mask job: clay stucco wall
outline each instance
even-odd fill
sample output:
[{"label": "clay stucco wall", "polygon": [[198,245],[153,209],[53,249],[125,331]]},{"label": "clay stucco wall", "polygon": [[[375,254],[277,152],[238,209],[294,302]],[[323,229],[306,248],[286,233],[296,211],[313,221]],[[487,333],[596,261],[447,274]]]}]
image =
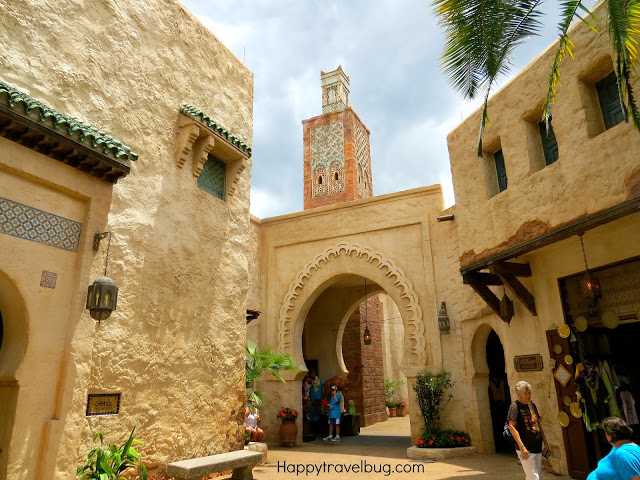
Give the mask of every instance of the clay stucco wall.
[{"label": "clay stucco wall", "polygon": [[[250,164],[241,177],[234,196],[222,201],[198,189],[190,168],[179,169],[174,162],[174,136],[180,107],[184,102],[196,106],[250,145],[252,141],[252,73],[176,1],[160,0],[147,2],[125,1],[116,3],[97,1],[39,5],[21,1],[2,2],[0,53],[3,80],[58,109],[103,129],[133,148],[140,156],[130,175],[115,186],[107,224],[88,231],[112,231],[109,274],[120,288],[118,312],[98,327],[85,311],[72,334],[70,354],[59,363],[65,374],[58,388],[64,390],[58,417],[61,428],[51,430],[41,447],[38,437],[31,437],[24,451],[44,449],[48,469],[55,463],[58,478],[70,478],[91,447],[91,435],[102,430],[108,441],[121,442],[135,425],[137,437],[145,441],[143,456],[151,467],[171,461],[225,451],[240,446],[241,431],[238,426],[244,394],[245,310],[247,306],[250,232],[248,216]],[[88,392],[122,392],[120,415],[86,418],[84,412]],[[12,479],[34,478],[22,468],[34,459],[26,454],[15,461]],[[52,411],[31,414],[30,422],[43,431]],[[104,244],[96,256],[91,276],[99,275],[104,257]],[[41,375],[38,365],[27,375]],[[24,436],[19,423],[13,433]],[[39,478],[51,478],[48,470]]]},{"label": "clay stucco wall", "polygon": [[[82,224],[77,251],[58,248],[50,244],[27,240],[25,231],[22,236],[0,234],[0,273],[1,281],[0,308],[4,330],[0,361],[0,398],[3,427],[12,422],[12,436],[7,429],[2,434],[2,460],[0,464],[0,474],[12,479],[41,478],[43,463],[48,459],[38,449],[46,434],[61,432],[61,414],[60,366],[68,352],[69,341],[76,328],[86,336],[92,336],[93,322],[78,323],[86,301],[86,288],[92,282],[91,273],[93,232],[103,230],[111,198],[111,185],[0,137],[0,196],[11,201]],[[19,213],[2,208],[3,223],[19,219],[21,226],[27,223]],[[14,407],[7,400],[12,381],[16,381]],[[41,282],[44,271],[56,275],[55,282]]]},{"label": "clay stucco wall", "polygon": [[[640,149],[640,137],[632,123],[621,123],[599,134],[602,120],[593,85],[613,69],[609,37],[604,18],[606,11],[603,3],[596,11],[600,19],[598,35],[578,21],[571,31],[575,61],[568,57],[561,63],[562,84],[553,107],[553,127],[559,150],[559,161],[540,169],[542,151],[537,124],[541,118],[542,106],[546,93],[550,69],[557,44],[553,44],[512,80],[490,98],[488,111],[491,121],[483,136],[484,158],[478,158],[476,151],[480,112],[477,111],[449,134],[448,142],[458,214],[462,266],[482,256],[498,251],[513,243],[518,243],[573,220],[617,204],[637,195],[638,171],[637,153]],[[508,189],[489,198],[484,171],[495,170],[492,154],[502,148],[508,177]],[[637,77],[633,88],[640,88]]]}]

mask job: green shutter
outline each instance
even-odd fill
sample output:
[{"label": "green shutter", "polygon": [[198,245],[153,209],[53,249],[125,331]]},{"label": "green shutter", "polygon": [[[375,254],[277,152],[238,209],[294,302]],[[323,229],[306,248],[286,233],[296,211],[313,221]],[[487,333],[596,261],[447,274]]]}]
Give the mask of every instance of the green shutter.
[{"label": "green shutter", "polygon": [[550,165],[559,159],[559,155],[558,146],[551,122],[549,124],[549,129],[548,133],[544,121],[538,123],[541,138],[544,154],[545,161],[546,165]]},{"label": "green shutter", "polygon": [[613,72],[595,84],[603,117],[605,126],[605,129],[609,129],[625,120],[625,115],[621,105],[617,85],[616,75]]},{"label": "green shutter", "polygon": [[501,192],[507,189],[508,182],[505,164],[503,155],[502,150],[498,150],[498,151],[494,153],[494,157],[497,175],[498,181],[499,191]]},{"label": "green shutter", "polygon": [[198,179],[197,184],[199,188],[225,201],[226,183],[226,163],[220,160],[213,155],[209,155],[207,160],[204,164],[203,169]]}]

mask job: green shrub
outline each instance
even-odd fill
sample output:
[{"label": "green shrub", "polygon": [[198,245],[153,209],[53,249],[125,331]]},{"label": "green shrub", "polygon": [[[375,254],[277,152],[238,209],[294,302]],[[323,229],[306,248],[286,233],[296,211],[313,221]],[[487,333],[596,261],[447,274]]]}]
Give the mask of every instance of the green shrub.
[{"label": "green shrub", "polygon": [[129,438],[123,446],[119,447],[115,444],[111,444],[105,449],[103,443],[103,434],[99,432],[93,436],[93,441],[100,438],[100,446],[89,453],[85,465],[77,469],[76,476],[78,480],[120,480],[126,478],[121,474],[131,468],[137,469],[140,480],[147,480],[147,470],[142,462],[138,453],[132,446],[133,443],[144,445],[139,441],[133,438],[135,427],[131,433]]},{"label": "green shrub", "polygon": [[469,434],[465,432],[454,430],[441,430],[434,433],[424,432],[415,445],[420,448],[446,448],[465,447],[471,445],[471,440]]},{"label": "green shrub", "polygon": [[441,410],[452,398],[451,394],[445,396],[445,390],[453,386],[450,372],[443,370],[435,374],[428,369],[424,369],[417,374],[416,382],[413,386],[424,422],[425,432],[437,432],[440,428],[440,414]]}]

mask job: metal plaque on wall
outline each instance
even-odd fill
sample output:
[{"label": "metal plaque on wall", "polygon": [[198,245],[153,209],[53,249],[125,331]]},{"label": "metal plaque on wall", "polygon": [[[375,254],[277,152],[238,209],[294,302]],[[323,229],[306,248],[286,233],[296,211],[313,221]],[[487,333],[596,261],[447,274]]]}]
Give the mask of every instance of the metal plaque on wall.
[{"label": "metal plaque on wall", "polygon": [[519,372],[534,371],[539,371],[543,370],[543,360],[541,355],[537,354],[530,355],[514,356],[514,364],[515,370]]},{"label": "metal plaque on wall", "polygon": [[121,393],[105,393],[103,394],[88,394],[87,406],[86,411],[86,416],[107,415],[118,414],[119,411]]}]

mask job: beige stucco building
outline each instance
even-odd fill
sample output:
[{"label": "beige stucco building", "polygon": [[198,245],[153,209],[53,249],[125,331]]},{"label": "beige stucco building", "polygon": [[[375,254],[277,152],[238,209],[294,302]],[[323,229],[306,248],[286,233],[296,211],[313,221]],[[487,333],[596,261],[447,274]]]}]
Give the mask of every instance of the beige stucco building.
[{"label": "beige stucco building", "polygon": [[[397,324],[381,328],[386,373],[407,377],[413,442],[421,434],[422,422],[410,385],[420,368],[449,369],[456,384],[442,420],[446,426],[469,431],[479,453],[491,453],[497,448],[492,419],[504,423],[488,393],[490,380],[499,377],[512,386],[520,379],[530,381],[553,452],[552,468],[579,478],[592,467],[603,444],[570,410],[576,399],[575,365],[589,358],[624,365],[630,393],[640,395],[640,375],[634,345],[640,318],[640,166],[640,135],[614,111],[603,95],[613,64],[606,32],[597,35],[581,24],[572,29],[576,60],[563,62],[563,84],[553,111],[554,144],[538,128],[553,46],[492,97],[489,103],[492,125],[485,132],[483,159],[476,156],[477,112],[450,133],[448,141],[457,205],[445,210],[439,185],[327,205],[278,217],[261,219],[249,216],[253,86],[252,73],[179,4],[171,1],[73,3],[60,10],[0,0],[0,47],[0,320],[0,411],[0,474],[12,479],[71,478],[91,447],[91,434],[101,430],[110,441],[121,441],[134,426],[147,464],[161,470],[167,462],[240,448],[244,394],[244,347],[247,336],[292,354],[301,363],[315,357],[321,378],[347,374],[341,344],[346,321],[367,296],[383,294],[384,318],[399,317]],[[261,386],[269,399],[262,414],[268,441],[277,440],[275,413],[282,405],[301,409],[302,370],[281,383],[265,379]],[[85,308],[87,287],[102,274],[106,272],[119,288],[117,310],[98,324]],[[95,415],[87,400],[97,393],[119,398],[118,414]],[[584,255],[601,291],[578,293],[586,268]],[[451,332],[440,332],[437,314],[445,301]],[[262,313],[245,328],[247,309]],[[573,336],[560,337],[557,327],[567,323]],[[94,234],[109,233],[95,249]]]}]

